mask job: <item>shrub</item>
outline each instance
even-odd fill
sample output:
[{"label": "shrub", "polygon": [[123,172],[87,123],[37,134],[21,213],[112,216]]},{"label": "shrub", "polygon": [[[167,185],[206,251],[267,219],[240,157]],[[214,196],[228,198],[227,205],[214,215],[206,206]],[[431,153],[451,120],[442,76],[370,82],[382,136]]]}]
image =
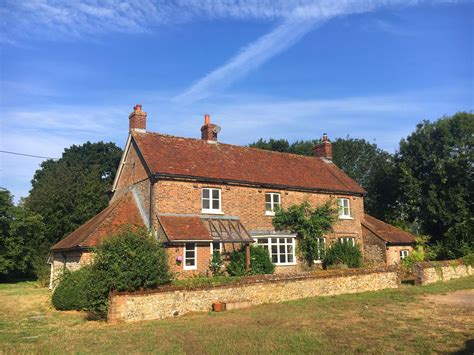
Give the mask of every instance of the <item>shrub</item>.
[{"label": "shrub", "polygon": [[424,261],[426,257],[425,253],[423,249],[417,249],[419,250],[414,250],[404,259],[403,259],[401,263],[403,267],[404,267],[410,271],[413,271],[413,265],[416,263]]},{"label": "shrub", "polygon": [[270,258],[269,254],[267,250],[260,246],[250,246],[250,269],[248,273],[245,269],[245,248],[232,252],[230,258],[230,262],[227,267],[227,273],[232,276],[237,276],[261,274],[273,274],[275,267]]},{"label": "shrub", "polygon": [[346,243],[334,242],[328,249],[324,258],[324,265],[327,267],[331,267],[345,265],[350,268],[357,268],[362,266],[362,254],[358,245],[353,245],[350,243]]},{"label": "shrub", "polygon": [[223,262],[222,257],[220,252],[216,251],[214,251],[210,262],[209,268],[213,276],[219,276],[223,275]]},{"label": "shrub", "polygon": [[64,272],[58,285],[54,291],[52,297],[52,303],[55,308],[59,310],[83,310],[88,308],[87,295],[87,291],[91,278],[91,266],[85,266],[80,269],[72,272],[67,270]]},{"label": "shrub", "polygon": [[162,246],[155,238],[151,237],[145,229],[137,229],[125,228],[117,233],[106,238],[101,246],[97,247],[92,268],[93,283],[87,290],[88,310],[102,316],[106,314],[108,295],[110,291],[134,291],[140,289],[152,288],[170,281],[166,252]]},{"label": "shrub", "polygon": [[463,257],[462,259],[465,265],[469,265],[474,267],[474,252],[471,252]]}]

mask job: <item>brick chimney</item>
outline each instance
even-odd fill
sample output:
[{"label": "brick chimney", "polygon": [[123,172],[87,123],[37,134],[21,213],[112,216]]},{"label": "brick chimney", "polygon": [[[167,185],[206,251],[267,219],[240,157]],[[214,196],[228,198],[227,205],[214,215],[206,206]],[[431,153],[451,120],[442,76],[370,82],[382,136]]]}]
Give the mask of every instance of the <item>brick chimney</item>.
[{"label": "brick chimney", "polygon": [[204,125],[201,128],[201,137],[203,140],[212,141],[217,141],[217,135],[220,131],[220,127],[215,124],[211,124],[210,121],[210,115],[206,113],[204,117],[205,119]]},{"label": "brick chimney", "polygon": [[330,160],[332,160],[332,144],[328,139],[328,137],[326,133],[324,133],[322,138],[322,142],[318,144],[313,147],[313,155],[318,158],[324,158]]},{"label": "brick chimney", "polygon": [[142,111],[142,104],[138,104],[134,106],[134,110],[129,116],[129,129],[130,131],[135,130],[140,130],[145,131],[146,129],[146,116],[147,116],[146,112]]}]

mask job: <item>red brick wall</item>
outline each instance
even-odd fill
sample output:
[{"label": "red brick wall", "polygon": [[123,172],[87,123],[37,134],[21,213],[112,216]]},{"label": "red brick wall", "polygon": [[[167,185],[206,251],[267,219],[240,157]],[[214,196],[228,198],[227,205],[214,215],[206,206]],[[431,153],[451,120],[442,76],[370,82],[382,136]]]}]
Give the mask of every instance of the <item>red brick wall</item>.
[{"label": "red brick wall", "polygon": [[201,190],[205,187],[221,188],[222,202],[222,210],[225,215],[238,216],[248,230],[273,230],[272,217],[265,215],[265,192],[280,192],[282,207],[287,208],[292,205],[301,203],[307,199],[314,206],[321,205],[332,198],[343,197],[350,198],[352,219],[348,220],[338,220],[334,226],[334,232],[329,235],[331,239],[344,236],[354,236],[362,245],[361,230],[361,219],[363,215],[363,199],[359,197],[353,197],[345,195],[338,195],[316,194],[301,192],[225,185],[170,181],[161,180],[156,183],[154,193],[155,198],[154,207],[156,213],[182,213],[201,214]]}]

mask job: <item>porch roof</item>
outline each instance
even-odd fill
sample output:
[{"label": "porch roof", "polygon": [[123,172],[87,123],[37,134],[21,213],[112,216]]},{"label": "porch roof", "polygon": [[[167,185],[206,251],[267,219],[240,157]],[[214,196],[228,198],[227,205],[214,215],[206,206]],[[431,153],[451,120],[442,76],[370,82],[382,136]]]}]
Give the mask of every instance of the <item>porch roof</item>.
[{"label": "porch roof", "polygon": [[173,243],[193,241],[202,242],[242,243],[254,243],[252,238],[238,218],[226,216],[221,216],[217,217],[211,216],[168,214],[170,215],[157,215],[158,221],[168,241]]}]

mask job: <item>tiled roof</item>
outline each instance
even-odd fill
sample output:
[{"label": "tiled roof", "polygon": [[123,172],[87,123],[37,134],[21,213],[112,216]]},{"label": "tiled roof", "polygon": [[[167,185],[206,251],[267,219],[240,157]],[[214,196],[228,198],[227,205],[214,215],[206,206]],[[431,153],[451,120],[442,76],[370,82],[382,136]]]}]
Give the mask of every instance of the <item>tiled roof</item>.
[{"label": "tiled roof", "polygon": [[171,241],[184,241],[188,240],[197,241],[212,241],[212,237],[200,217],[196,216],[158,216],[158,219],[167,237]]},{"label": "tiled roof", "polygon": [[124,195],[113,202],[106,208],[56,244],[50,249],[54,250],[61,250],[81,248],[89,248],[99,245],[106,236],[116,231],[121,226],[126,225],[139,226],[144,226],[143,220],[133,198],[132,194],[129,192]]},{"label": "tiled roof", "polygon": [[370,232],[374,234],[384,241],[388,243],[399,244],[410,244],[415,242],[413,235],[391,225],[377,219],[365,213],[362,223],[362,228],[364,233]]},{"label": "tiled roof", "polygon": [[198,241],[218,241],[228,243],[253,243],[253,239],[248,233],[242,224],[239,219],[226,217],[213,218],[208,216],[170,215],[158,215],[158,220],[169,242]]},{"label": "tiled roof", "polygon": [[333,192],[343,192],[361,194],[365,194],[364,190],[333,163],[317,158],[232,145],[206,141],[199,139],[183,138],[149,132],[134,132],[133,137],[150,171],[155,174],[212,179],[266,185]]}]

